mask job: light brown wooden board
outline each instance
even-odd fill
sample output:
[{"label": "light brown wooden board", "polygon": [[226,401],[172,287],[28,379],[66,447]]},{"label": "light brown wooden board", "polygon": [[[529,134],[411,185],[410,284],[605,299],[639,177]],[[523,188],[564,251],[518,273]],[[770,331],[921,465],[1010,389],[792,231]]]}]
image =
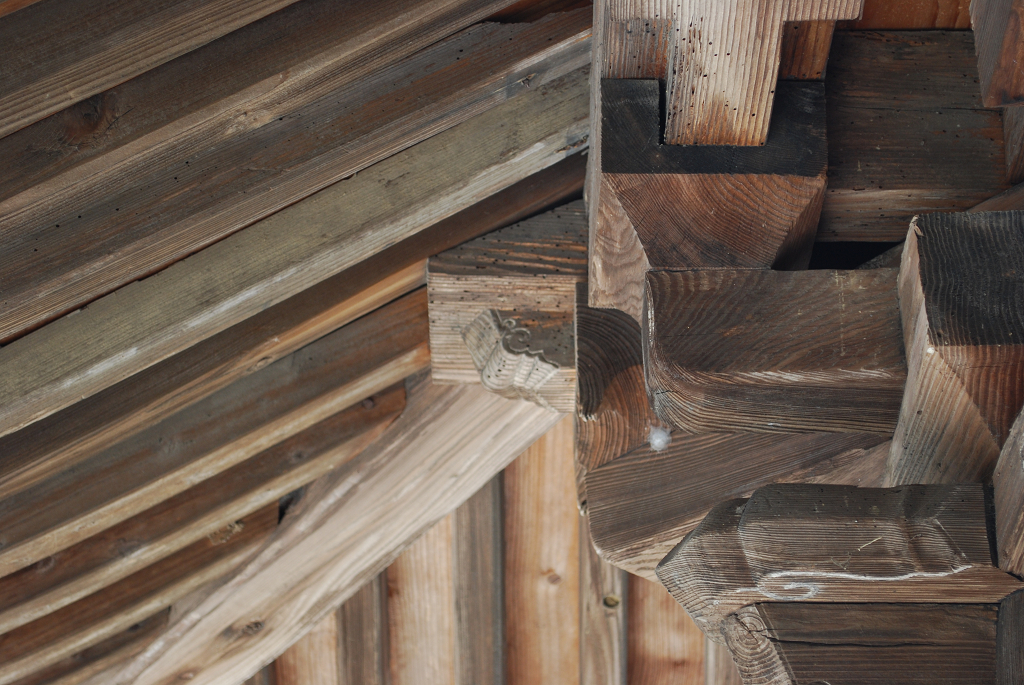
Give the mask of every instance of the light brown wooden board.
[{"label": "light brown wooden board", "polygon": [[775,271],[718,269],[702,271],[651,271],[647,274],[642,332],[646,385],[653,409],[662,420],[688,433],[740,431],[791,432],[876,432],[886,436],[895,428],[906,375],[896,297],[896,269],[845,271]]},{"label": "light brown wooden board", "polygon": [[1024,296],[1024,241],[1019,237],[1024,218],[1018,211],[956,214],[933,214],[916,218],[907,235],[900,273],[900,310],[908,363],[908,379],[886,472],[886,484],[921,483],[985,482],[991,479],[999,454],[1024,400],[1024,321],[1018,304]]},{"label": "light brown wooden board", "polygon": [[[137,658],[113,682],[119,684],[177,683],[180,675],[190,674],[194,683],[230,684],[255,672],[267,659],[280,653],[389,564],[428,525],[447,515],[557,421],[557,416],[527,402],[510,401],[473,386],[426,386],[411,394],[407,410],[374,445],[355,460],[311,485],[302,501],[287,514],[276,534],[254,559],[164,635],[160,647]],[[241,631],[256,615],[265,627],[253,636]]]},{"label": "light brown wooden board", "polygon": [[338,616],[331,612],[303,637],[277,658],[274,663],[276,685],[340,685],[339,638]]},{"label": "light brown wooden board", "polygon": [[613,566],[598,555],[590,538],[586,515],[580,518],[580,629],[580,685],[627,685],[627,643],[630,603],[627,596],[629,581],[627,573]]},{"label": "light brown wooden board", "polygon": [[741,676],[730,651],[726,646],[705,638],[705,685],[743,685]]},{"label": "light brown wooden board", "polygon": [[349,460],[377,437],[404,407],[404,388],[398,385],[368,398],[364,402],[335,414],[288,439],[124,521],[0,579],[0,633],[57,610],[123,578],[269,504]]},{"label": "light brown wooden board", "polygon": [[[246,377],[131,438],[0,502],[4,547],[0,552],[0,570],[11,572],[24,567],[142,511],[244,461],[422,369],[430,362],[426,342],[426,294],[419,290]],[[353,447],[363,444],[356,435]]]},{"label": "light brown wooden board", "polygon": [[199,586],[228,573],[246,559],[268,536],[277,524],[277,506],[273,505],[242,519],[231,529],[197,542],[156,564],[94,594],[0,637],[0,683],[7,684],[111,637],[159,611]]},{"label": "light brown wooden board", "polygon": [[590,17],[586,9],[529,24],[503,25],[481,23],[390,66],[327,93],[316,100],[269,116],[261,112],[256,123],[234,121],[211,139],[154,148],[158,154],[127,174],[117,165],[98,170],[64,199],[47,195],[26,206],[9,205],[0,212],[0,235],[7,236],[0,276],[5,281],[5,296],[0,307],[0,341],[6,342],[141,277],[147,276],[293,203],[451,127],[491,109],[531,87],[538,87],[589,62]]},{"label": "light brown wooden board", "polygon": [[392,563],[386,572],[389,643],[390,682],[394,685],[450,685],[456,682],[455,602],[453,578],[453,522],[450,514],[430,528]]},{"label": "light brown wooden board", "polygon": [[901,241],[914,214],[936,211],[963,211],[1008,188],[1000,112],[982,109],[976,81],[976,60],[971,32],[950,31],[906,32],[837,32],[834,37],[826,85],[828,128],[828,184],[816,240],[823,241]]},{"label": "light brown wooden board", "polygon": [[629,618],[628,641],[628,683],[642,683],[646,685],[705,685],[704,636],[679,604],[657,582],[631,575],[628,581],[628,604]]},{"label": "light brown wooden board", "polygon": [[573,500],[574,485],[572,471],[573,424],[571,418],[565,416],[506,469],[504,476],[505,526],[505,576],[507,685],[525,685],[543,682],[574,683],[580,679],[580,617],[579,516]]},{"label": "light brown wooden board", "polygon": [[249,318],[220,333],[106,389],[88,399],[0,439],[0,453],[7,455],[0,466],[0,496],[7,496],[37,481],[55,468],[65,468],[125,438],[316,339],[425,282],[425,258],[579,194],[583,185],[584,157],[576,154],[483,200],[364,261]]},{"label": "light brown wooden board", "polygon": [[189,0],[181,3],[170,0],[124,2],[113,0],[107,2],[48,0],[34,3],[6,17],[0,27],[0,44],[3,48],[0,73],[0,98],[6,103],[0,119],[0,136],[4,136],[69,105],[131,78],[286,6],[295,0]]},{"label": "light brown wooden board", "polygon": [[839,23],[839,29],[876,30],[954,29],[971,29],[969,9],[970,0],[865,0],[861,20]]},{"label": "light brown wooden board", "polygon": [[[6,434],[100,390],[301,291],[552,164],[585,146],[587,70],[581,69],[542,88],[534,88],[489,111],[433,137],[270,217],[152,276],[93,303],[86,310],[64,318],[0,349],[0,434]],[[452,157],[463,160],[458,166],[441,161]],[[388,184],[389,193],[380,195],[381,184]]]}]

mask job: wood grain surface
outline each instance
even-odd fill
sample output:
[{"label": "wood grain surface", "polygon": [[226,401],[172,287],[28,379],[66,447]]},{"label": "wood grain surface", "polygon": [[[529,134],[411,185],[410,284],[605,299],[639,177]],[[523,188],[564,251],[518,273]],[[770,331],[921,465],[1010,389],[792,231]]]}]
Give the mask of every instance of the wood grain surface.
[{"label": "wood grain surface", "polygon": [[737,431],[800,432],[825,431],[890,433],[895,426],[906,376],[896,298],[896,269],[786,272],[750,270],[652,271],[647,274],[646,305],[642,327],[646,382],[653,409],[661,419],[689,433]]},{"label": "wood grain surface", "polygon": [[999,107],[1024,102],[1024,76],[1018,64],[1024,57],[1021,15],[1024,10],[1024,5],[1013,0],[973,0],[970,6],[971,24],[974,34],[978,63],[982,101],[986,107]]},{"label": "wood grain surface", "polygon": [[1002,109],[1005,157],[1006,161],[1007,183],[1020,184],[1024,179],[1024,110],[1018,107],[1006,107]]},{"label": "wood grain surface", "polygon": [[[53,323],[0,349],[0,435],[8,433],[96,392],[335,274],[569,155],[586,144],[586,68],[539,88],[534,88],[487,112],[397,154],[346,181],[294,205],[154,275],[93,303],[87,310]],[[463,161],[457,166],[440,161],[455,156]],[[382,198],[378,188],[387,182],[391,191]]]},{"label": "wood grain surface", "polygon": [[562,419],[507,468],[504,475],[505,517],[505,585],[508,685],[522,685],[546,682],[578,682],[580,678],[580,603],[579,516],[573,500],[574,487],[572,465],[573,425],[571,417]]},{"label": "wood grain surface", "polygon": [[908,381],[886,473],[888,484],[981,481],[990,480],[1001,448],[1024,401],[1024,317],[1016,303],[1024,296],[1024,243],[1020,240],[1021,220],[1018,212],[984,212],[967,214],[935,214],[919,217],[909,230],[900,272],[900,306],[904,339],[908,356]]},{"label": "wood grain surface", "polygon": [[908,30],[931,29],[971,29],[969,8],[970,0],[865,0],[861,18],[857,21],[843,22],[839,24],[840,28],[864,30]]},{"label": "wood grain surface", "polygon": [[333,613],[328,615],[315,626],[301,639],[280,655],[274,662],[276,685],[341,685],[340,677],[339,628],[337,614]]},{"label": "wood grain surface", "polygon": [[[310,485],[304,498],[286,516],[275,535],[255,558],[165,633],[160,646],[136,658],[112,681],[118,685],[178,682],[183,673],[196,683],[232,684],[256,671],[269,656],[278,655],[384,568],[429,525],[451,512],[557,421],[557,416],[530,403],[509,401],[473,386],[435,386],[416,384],[406,410],[375,444],[350,463]],[[251,635],[241,631],[257,616],[265,628]]]},{"label": "wood grain surface", "polygon": [[993,474],[995,513],[995,529],[1000,568],[1018,576],[1024,576],[1024,412],[1022,412],[1012,426],[1009,436],[1003,446]]},{"label": "wood grain surface", "polygon": [[1008,188],[1000,112],[983,109],[978,93],[976,59],[970,31],[882,32],[838,32],[834,39],[826,86],[828,129],[828,183],[817,241],[902,241],[913,215],[937,211],[963,211]]},{"label": "wood grain surface", "polygon": [[1024,678],[1024,655],[1019,647],[1024,636],[1024,592],[1018,591],[1005,598],[999,605],[997,626],[996,647],[997,685],[1008,685]]},{"label": "wood grain surface", "polygon": [[625,685],[630,682],[627,678],[629,619],[628,574],[601,558],[594,546],[590,536],[590,526],[586,515],[580,518],[580,604],[580,685]]},{"label": "wood grain surface", "polygon": [[388,641],[387,594],[387,582],[384,574],[380,574],[365,584],[338,608],[336,615],[339,627],[340,663],[340,685],[387,685],[389,673],[388,657],[390,650]]},{"label": "wood grain surface", "polygon": [[704,685],[704,636],[679,604],[657,582],[630,575],[628,582],[628,607],[629,615],[628,654],[629,672],[627,682],[648,685]]}]

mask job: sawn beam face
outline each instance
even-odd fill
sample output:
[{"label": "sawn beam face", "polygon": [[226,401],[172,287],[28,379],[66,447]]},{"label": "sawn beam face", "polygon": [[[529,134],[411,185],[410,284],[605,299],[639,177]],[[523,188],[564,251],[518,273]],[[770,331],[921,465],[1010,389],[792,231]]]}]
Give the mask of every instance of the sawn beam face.
[{"label": "sawn beam face", "polygon": [[892,269],[789,272],[721,269],[701,271],[650,271],[647,277],[646,304],[642,326],[645,376],[652,406],[661,419],[689,433],[748,431],[787,432],[825,431],[890,433],[895,426],[906,376],[895,293],[896,271]]},{"label": "sawn beam face", "polygon": [[1024,212],[983,212],[979,213],[925,215],[915,220],[909,231],[900,270],[899,294],[903,333],[908,359],[908,380],[887,468],[887,484],[989,481],[1012,424],[1024,403],[1024,315],[1020,305],[1024,298]]}]

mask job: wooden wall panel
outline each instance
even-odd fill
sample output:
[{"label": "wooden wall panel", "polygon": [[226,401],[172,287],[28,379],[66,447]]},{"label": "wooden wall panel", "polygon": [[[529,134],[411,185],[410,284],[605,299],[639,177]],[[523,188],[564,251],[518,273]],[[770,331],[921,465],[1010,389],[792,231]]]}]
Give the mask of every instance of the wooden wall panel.
[{"label": "wooden wall panel", "polygon": [[871,30],[945,29],[971,29],[971,24],[969,10],[970,0],[865,0],[861,20],[840,23],[839,28]]},{"label": "wooden wall panel", "polygon": [[628,611],[628,684],[633,685],[704,685],[704,636],[684,610],[660,584],[631,574],[629,578]]},{"label": "wooden wall panel", "polygon": [[339,663],[339,632],[338,615],[335,611],[323,619],[307,634],[278,657],[275,664],[276,685],[341,685]]},{"label": "wooden wall panel", "polygon": [[402,554],[387,570],[387,603],[391,685],[455,685],[455,631],[453,573],[453,518],[450,514],[430,529]]},{"label": "wooden wall panel", "polygon": [[385,574],[380,574],[366,584],[338,609],[340,657],[340,685],[387,685],[389,677],[388,668],[388,633],[386,601],[387,583]]},{"label": "wooden wall panel", "polygon": [[580,518],[580,582],[581,590],[580,637],[581,641],[580,658],[581,685],[625,685],[627,681],[627,594],[628,574],[601,558],[594,547],[590,537],[588,520],[585,516]]},{"label": "wooden wall panel", "polygon": [[579,643],[579,527],[573,468],[573,420],[567,416],[522,454],[505,472],[505,531],[506,547],[505,572],[508,685],[536,685],[540,683],[578,683],[580,678]]}]

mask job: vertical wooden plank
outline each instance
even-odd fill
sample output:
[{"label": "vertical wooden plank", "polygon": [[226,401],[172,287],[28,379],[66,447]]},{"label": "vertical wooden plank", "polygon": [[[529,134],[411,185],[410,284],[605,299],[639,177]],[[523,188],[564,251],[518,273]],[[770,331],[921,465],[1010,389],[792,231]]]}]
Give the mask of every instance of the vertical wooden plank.
[{"label": "vertical wooden plank", "polygon": [[589,532],[589,521],[585,516],[580,518],[580,582],[581,596],[580,657],[581,685],[627,685],[627,592],[628,574],[601,558],[594,547]]},{"label": "vertical wooden plank", "polygon": [[430,529],[410,547],[387,569],[389,646],[391,685],[455,685],[455,655],[454,604],[452,574],[452,558],[453,516],[449,515]]},{"label": "vertical wooden plank", "polygon": [[1009,595],[1000,604],[998,614],[996,646],[997,669],[996,685],[1015,685],[1024,682],[1024,614],[1024,590]]},{"label": "vertical wooden plank", "polygon": [[273,662],[270,665],[266,666],[245,682],[245,685],[277,685],[275,672],[276,666]]},{"label": "vertical wooden plank", "polygon": [[631,574],[629,578],[628,606],[628,683],[642,685],[704,685],[704,636],[684,610],[660,584]]},{"label": "vertical wooden plank", "polygon": [[731,653],[726,645],[713,642],[705,637],[705,676],[704,685],[742,685],[742,679]]},{"label": "vertical wooden plank", "polygon": [[506,554],[505,565],[507,672],[507,685],[529,685],[579,682],[579,529],[573,468],[573,424],[571,416],[561,420],[506,469],[504,481]]},{"label": "vertical wooden plank", "polygon": [[340,685],[388,685],[388,673],[387,581],[383,572],[365,585],[354,595],[342,605],[338,612],[340,659]]},{"label": "vertical wooden plank", "polygon": [[457,685],[503,685],[505,676],[503,564],[502,479],[500,474],[489,482],[455,512],[453,542],[453,577],[455,609],[455,676]]},{"label": "vertical wooden plank", "polygon": [[336,612],[332,612],[319,622],[313,629],[279,656],[275,662],[276,685],[340,685],[339,638],[338,616]]},{"label": "vertical wooden plank", "polygon": [[1024,181],[1024,107],[1018,106],[1004,107],[1002,112],[1004,139],[1004,147],[1006,163],[1007,183],[1016,184]]}]

